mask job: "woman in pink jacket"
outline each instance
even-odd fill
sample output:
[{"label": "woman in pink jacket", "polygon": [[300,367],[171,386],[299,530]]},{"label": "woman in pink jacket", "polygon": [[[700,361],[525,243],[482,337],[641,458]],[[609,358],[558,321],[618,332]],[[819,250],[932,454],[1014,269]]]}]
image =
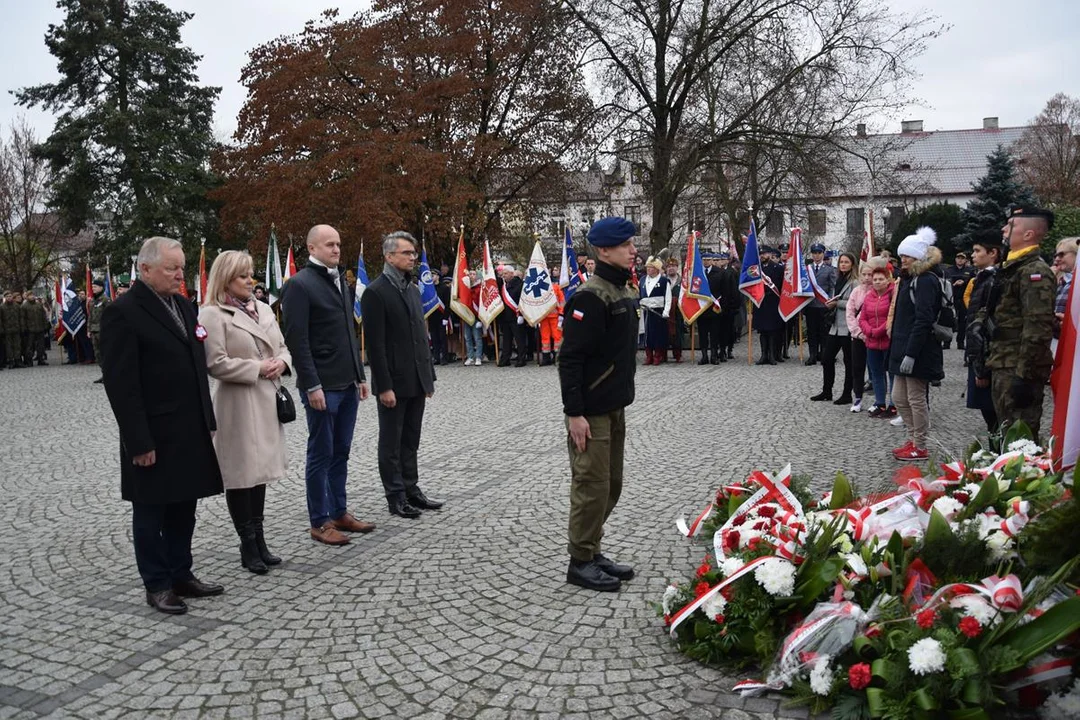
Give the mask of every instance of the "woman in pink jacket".
[{"label": "woman in pink jacket", "polygon": [[[848,300],[845,310],[846,322],[850,333],[852,345],[852,377],[854,400],[850,410],[855,413],[862,412],[862,399],[865,386],[866,364],[866,348],[863,336],[858,320],[863,301],[867,293],[871,291],[871,278],[875,263],[881,258],[875,258],[862,262],[859,266],[859,284],[852,292]],[[884,266],[883,259],[880,264]]]},{"label": "woman in pink jacket", "polygon": [[886,404],[887,382],[885,370],[885,362],[889,347],[888,318],[895,288],[887,268],[880,267],[874,269],[872,273],[871,289],[865,295],[858,317],[858,321],[867,352],[867,363],[875,396],[875,404],[869,413],[871,417],[881,417],[886,414]]}]

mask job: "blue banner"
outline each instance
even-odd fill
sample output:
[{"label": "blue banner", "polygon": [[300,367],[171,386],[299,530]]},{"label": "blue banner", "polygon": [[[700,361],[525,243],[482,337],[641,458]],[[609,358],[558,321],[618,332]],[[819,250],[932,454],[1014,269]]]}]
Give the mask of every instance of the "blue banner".
[{"label": "blue banner", "polygon": [[424,314],[425,318],[438,309],[442,308],[442,303],[438,297],[430,268],[428,262],[425,249],[422,250],[419,268],[419,287]]}]

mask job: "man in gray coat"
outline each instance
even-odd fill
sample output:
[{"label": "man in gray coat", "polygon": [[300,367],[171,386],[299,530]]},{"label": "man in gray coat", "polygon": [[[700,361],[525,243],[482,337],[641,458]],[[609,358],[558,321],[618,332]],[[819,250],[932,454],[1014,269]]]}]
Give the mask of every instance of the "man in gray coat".
[{"label": "man in gray coat", "polygon": [[[807,326],[807,338],[809,355],[804,365],[810,366],[818,362],[828,330],[825,320],[828,308],[816,297],[803,311]],[[832,297],[834,291],[838,273],[836,268],[825,260],[825,246],[821,243],[814,243],[811,247],[811,261],[808,268],[814,275],[817,283],[828,297]]]}]

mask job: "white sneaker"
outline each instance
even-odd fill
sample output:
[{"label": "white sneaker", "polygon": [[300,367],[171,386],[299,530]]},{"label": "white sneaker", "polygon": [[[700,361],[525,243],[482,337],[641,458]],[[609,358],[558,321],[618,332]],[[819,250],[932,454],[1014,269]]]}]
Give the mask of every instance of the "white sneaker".
[{"label": "white sneaker", "polygon": [[474,364],[472,359],[466,359],[464,362],[464,366],[470,366]]},{"label": "white sneaker", "polygon": [[861,402],[861,398],[856,400],[854,404],[850,407],[850,412],[855,413],[860,413],[862,410]]},{"label": "white sneaker", "polygon": [[902,418],[899,415],[891,420],[889,424],[895,427],[899,427],[903,426],[904,422]]},{"label": "white sneaker", "polygon": [[483,357],[479,357],[475,359],[474,364],[474,365],[479,366],[483,364]]}]

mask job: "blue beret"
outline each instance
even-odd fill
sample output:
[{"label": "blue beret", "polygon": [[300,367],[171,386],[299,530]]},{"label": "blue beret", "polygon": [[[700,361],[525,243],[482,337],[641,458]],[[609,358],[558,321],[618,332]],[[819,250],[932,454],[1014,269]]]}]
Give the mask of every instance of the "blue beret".
[{"label": "blue beret", "polygon": [[810,246],[810,252],[815,253],[824,253],[826,249],[822,243],[815,243]]},{"label": "blue beret", "polygon": [[621,217],[605,217],[593,223],[587,234],[587,241],[595,247],[613,247],[624,243],[636,235],[636,229],[633,223]]}]

